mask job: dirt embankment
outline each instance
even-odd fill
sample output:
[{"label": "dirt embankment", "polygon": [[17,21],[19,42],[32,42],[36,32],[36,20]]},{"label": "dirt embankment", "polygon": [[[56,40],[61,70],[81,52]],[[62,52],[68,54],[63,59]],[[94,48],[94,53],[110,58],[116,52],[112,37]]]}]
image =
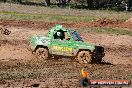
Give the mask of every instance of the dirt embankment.
[{"label": "dirt embankment", "polygon": [[111,19],[101,18],[102,19],[98,19],[94,22],[87,22],[73,23],[57,22],[48,22],[38,21],[40,22],[36,21],[27,21],[11,20],[2,20],[1,18],[0,23],[0,25],[8,26],[23,27],[36,28],[36,29],[40,28],[38,29],[42,29],[46,28],[44,29],[50,28],[57,24],[61,24],[65,26],[66,27],[76,28],[95,27],[107,27],[114,28],[118,27],[119,28],[123,28],[130,29],[131,32],[132,26],[132,21],[131,23],[130,18],[128,21],[124,21],[115,19]]}]

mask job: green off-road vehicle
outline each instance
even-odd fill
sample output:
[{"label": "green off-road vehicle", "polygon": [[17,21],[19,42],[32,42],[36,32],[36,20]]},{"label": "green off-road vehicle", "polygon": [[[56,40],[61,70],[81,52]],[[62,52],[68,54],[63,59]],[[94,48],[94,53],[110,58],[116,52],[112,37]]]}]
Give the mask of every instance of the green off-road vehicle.
[{"label": "green off-road vehicle", "polygon": [[75,57],[75,59],[81,63],[89,63],[94,61],[99,62],[101,62],[102,57],[104,57],[104,48],[100,46],[95,46],[94,44],[86,43],[84,42],[80,36],[76,31],[61,27],[63,26],[61,25],[56,25],[56,26],[52,28],[49,32],[49,33],[44,36],[32,36],[30,42],[31,49],[33,50],[33,54],[34,52],[38,58],[45,59],[49,59],[50,56],[60,56]]}]

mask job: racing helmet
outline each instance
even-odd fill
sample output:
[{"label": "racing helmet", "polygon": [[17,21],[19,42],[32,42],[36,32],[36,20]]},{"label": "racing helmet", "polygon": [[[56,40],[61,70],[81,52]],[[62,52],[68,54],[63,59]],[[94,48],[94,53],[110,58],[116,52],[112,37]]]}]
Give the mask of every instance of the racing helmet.
[{"label": "racing helmet", "polygon": [[61,32],[57,32],[57,36],[62,36],[62,33]]}]

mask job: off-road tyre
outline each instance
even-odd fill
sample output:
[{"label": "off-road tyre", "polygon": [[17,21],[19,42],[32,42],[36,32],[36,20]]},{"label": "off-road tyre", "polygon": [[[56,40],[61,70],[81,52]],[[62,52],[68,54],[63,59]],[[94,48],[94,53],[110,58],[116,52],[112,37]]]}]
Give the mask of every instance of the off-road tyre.
[{"label": "off-road tyre", "polygon": [[49,57],[49,52],[47,48],[38,48],[35,53],[36,53],[37,58],[40,59],[47,60]]},{"label": "off-road tyre", "polygon": [[87,64],[91,62],[92,60],[92,59],[91,55],[89,51],[80,51],[77,56],[78,62],[82,64]]}]

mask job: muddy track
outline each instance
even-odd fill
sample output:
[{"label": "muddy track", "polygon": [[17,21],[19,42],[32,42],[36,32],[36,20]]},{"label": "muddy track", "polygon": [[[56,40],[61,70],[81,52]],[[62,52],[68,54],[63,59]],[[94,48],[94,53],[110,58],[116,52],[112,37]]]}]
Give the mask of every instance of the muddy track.
[{"label": "muddy track", "polygon": [[3,45],[7,44],[15,46],[18,45],[27,44],[28,46],[29,42],[28,40],[10,40],[12,41],[8,40],[2,40],[0,41],[1,45]]},{"label": "muddy track", "polygon": [[[79,81],[81,78],[81,68],[84,67],[76,62],[59,60],[48,60],[48,61],[33,63],[35,62],[29,61],[26,62],[18,61],[0,62],[0,67],[2,72],[0,74],[3,75],[2,78],[3,80],[0,81],[0,85],[3,85],[11,87],[13,86],[22,87],[32,86],[34,84],[39,84],[39,87],[69,87],[74,87],[78,88],[81,87],[79,83]],[[90,78],[93,79],[130,79],[131,77],[131,75],[130,75],[132,71],[131,67],[132,65],[118,65],[100,64],[89,64],[87,67],[88,70],[90,74]],[[12,77],[14,77],[13,72],[14,72],[17,74],[19,74],[17,78],[17,79]],[[8,75],[12,78],[9,78],[5,75]],[[15,80],[10,80],[13,79]],[[124,69],[125,67],[125,71]],[[25,72],[26,70],[26,74]],[[112,88],[114,88],[113,86]],[[3,74],[4,73],[6,74]]]},{"label": "muddy track", "polygon": [[[132,47],[124,45],[117,45],[119,46],[115,45],[117,46],[112,45],[114,46],[103,45],[103,46],[105,50],[106,56],[105,55],[104,60],[106,60],[106,62],[113,61],[115,62],[110,62],[111,63],[115,64],[116,59],[120,58],[121,59],[117,60],[117,63],[120,62],[120,64],[131,64],[132,60],[131,58],[132,56]],[[0,53],[2,54],[2,52],[6,52],[6,50],[11,51],[12,53],[12,54],[16,52],[17,53],[19,54],[22,53],[26,56],[28,56],[28,54],[30,54],[32,54],[30,49],[29,42],[28,40],[2,40],[1,42],[0,40],[1,44],[1,51],[2,49],[4,50]],[[25,50],[27,53],[27,54],[25,54],[24,53]],[[17,56],[21,58],[21,56],[17,55],[15,56]],[[128,61],[127,62],[127,63],[125,62],[123,63],[123,61]],[[117,55],[118,58],[116,58]],[[106,57],[109,56],[111,57]],[[10,54],[9,56],[11,56]],[[115,54],[116,56],[114,56]],[[18,49],[15,49],[16,48]],[[12,51],[13,50],[15,51]],[[115,58],[115,61],[114,60]]]},{"label": "muddy track", "polygon": [[[41,60],[39,60],[33,55],[29,49],[29,38],[31,35],[38,34],[44,34],[48,32],[45,29],[55,25],[56,23],[35,22],[26,21],[20,22],[22,21],[14,21],[0,20],[0,25],[10,26],[12,33],[11,35],[7,36],[2,40],[0,42],[2,43],[0,49],[0,86],[7,87],[11,87],[15,86],[20,87],[30,87],[34,84],[39,84],[39,87],[75,87],[73,88],[81,87],[79,84],[79,79],[81,79],[81,68],[85,66],[83,65],[82,65],[75,61],[69,58],[57,59],[59,58],[54,59],[50,59],[45,61]],[[91,80],[92,79],[132,79],[132,57],[132,47],[131,43],[132,39],[131,36],[119,35],[118,35],[94,34],[84,33],[83,38],[87,37],[85,38],[86,42],[90,42],[99,45],[103,46],[105,49],[106,56],[104,57],[105,63],[96,64],[96,63],[86,65],[87,68],[90,73]],[[79,27],[79,22],[77,25],[72,23],[64,23],[65,26],[72,27],[75,25]],[[38,29],[36,31],[36,28],[40,28]],[[83,26],[87,26],[85,25],[83,24]],[[111,24],[113,24],[112,21]],[[11,27],[14,26],[16,27]],[[115,40],[117,41],[112,41]]]}]

